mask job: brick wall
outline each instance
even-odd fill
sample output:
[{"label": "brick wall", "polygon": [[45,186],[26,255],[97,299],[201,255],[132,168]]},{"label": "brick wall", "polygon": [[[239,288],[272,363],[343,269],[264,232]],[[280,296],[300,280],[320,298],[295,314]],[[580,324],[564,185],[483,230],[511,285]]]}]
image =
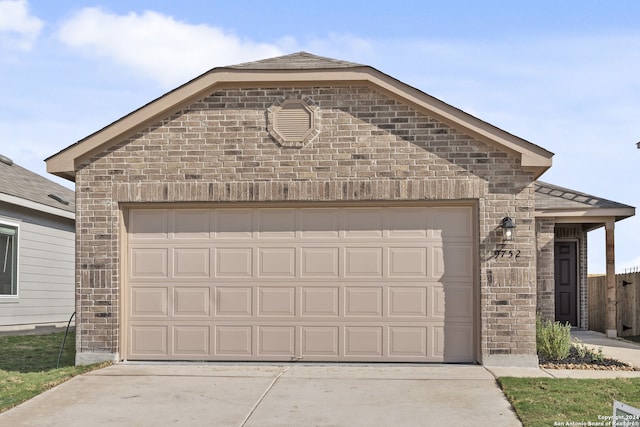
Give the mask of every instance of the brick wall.
[{"label": "brick wall", "polygon": [[[532,175],[521,168],[515,155],[497,150],[369,88],[350,86],[334,88],[257,88],[219,91],[80,164],[77,171],[78,305],[78,351],[81,362],[97,355],[116,355],[118,351],[119,290],[121,285],[119,251],[121,203],[164,202],[312,201],[433,200],[455,200],[476,201],[478,208],[478,258],[480,313],[480,353],[483,360],[508,356],[535,357],[536,255]],[[284,98],[306,98],[317,107],[319,135],[303,148],[281,148],[267,133],[266,110]],[[518,252],[518,257],[493,258],[495,249],[503,242],[498,224],[505,215],[512,215],[517,225],[516,239],[505,248]]]},{"label": "brick wall", "polygon": [[536,221],[537,234],[536,232],[537,250],[537,310],[540,314],[542,319],[555,321],[555,266],[554,255],[555,219],[541,218]]}]

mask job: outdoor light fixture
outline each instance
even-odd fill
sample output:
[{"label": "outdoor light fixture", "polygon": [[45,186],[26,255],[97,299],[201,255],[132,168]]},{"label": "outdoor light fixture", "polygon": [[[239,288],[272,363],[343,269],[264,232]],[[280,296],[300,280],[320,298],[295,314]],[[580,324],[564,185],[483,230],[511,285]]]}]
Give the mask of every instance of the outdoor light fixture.
[{"label": "outdoor light fixture", "polygon": [[506,241],[512,241],[514,236],[516,226],[513,221],[510,217],[507,216],[502,219],[500,226],[503,230],[503,240]]}]

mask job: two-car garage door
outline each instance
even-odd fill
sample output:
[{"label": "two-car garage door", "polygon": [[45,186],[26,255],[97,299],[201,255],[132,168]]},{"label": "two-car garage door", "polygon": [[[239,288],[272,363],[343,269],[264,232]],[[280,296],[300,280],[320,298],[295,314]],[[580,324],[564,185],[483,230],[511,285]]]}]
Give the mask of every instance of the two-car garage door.
[{"label": "two-car garage door", "polygon": [[127,256],[126,260],[124,354],[128,360],[248,360],[474,362],[474,267],[473,210],[470,206],[354,207],[280,207],[275,208],[131,209],[127,211]]}]

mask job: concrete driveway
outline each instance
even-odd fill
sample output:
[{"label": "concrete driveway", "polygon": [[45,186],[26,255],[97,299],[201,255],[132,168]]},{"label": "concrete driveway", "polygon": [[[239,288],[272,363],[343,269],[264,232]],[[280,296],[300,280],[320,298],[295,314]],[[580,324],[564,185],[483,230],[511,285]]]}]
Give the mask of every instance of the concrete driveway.
[{"label": "concrete driveway", "polygon": [[454,426],[468,425],[517,426],[521,425],[490,373],[481,366],[455,365],[440,366],[392,365],[329,365],[185,364],[119,364],[77,377],[15,408],[0,415],[0,425],[15,426],[43,426],[60,427],[108,425],[129,426],[367,426]]}]

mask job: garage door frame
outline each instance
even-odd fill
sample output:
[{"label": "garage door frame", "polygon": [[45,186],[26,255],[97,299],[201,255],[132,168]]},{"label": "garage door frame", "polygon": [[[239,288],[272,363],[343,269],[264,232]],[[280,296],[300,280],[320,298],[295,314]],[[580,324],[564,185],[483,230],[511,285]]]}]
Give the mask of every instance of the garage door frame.
[{"label": "garage door frame", "polygon": [[120,308],[118,317],[120,325],[119,336],[120,360],[126,360],[128,340],[128,317],[130,300],[127,291],[128,280],[127,276],[128,266],[128,226],[129,210],[134,209],[226,209],[233,208],[237,209],[252,208],[352,208],[397,208],[420,207],[442,208],[461,207],[471,208],[472,216],[471,223],[473,240],[472,245],[472,267],[473,271],[472,284],[473,299],[472,318],[473,342],[472,347],[473,351],[472,362],[479,364],[481,328],[480,310],[479,249],[478,239],[479,221],[478,200],[463,200],[461,201],[433,201],[355,202],[271,202],[257,203],[253,202],[191,203],[122,203],[119,207],[120,222],[119,233],[119,243],[120,279],[119,292]]}]

